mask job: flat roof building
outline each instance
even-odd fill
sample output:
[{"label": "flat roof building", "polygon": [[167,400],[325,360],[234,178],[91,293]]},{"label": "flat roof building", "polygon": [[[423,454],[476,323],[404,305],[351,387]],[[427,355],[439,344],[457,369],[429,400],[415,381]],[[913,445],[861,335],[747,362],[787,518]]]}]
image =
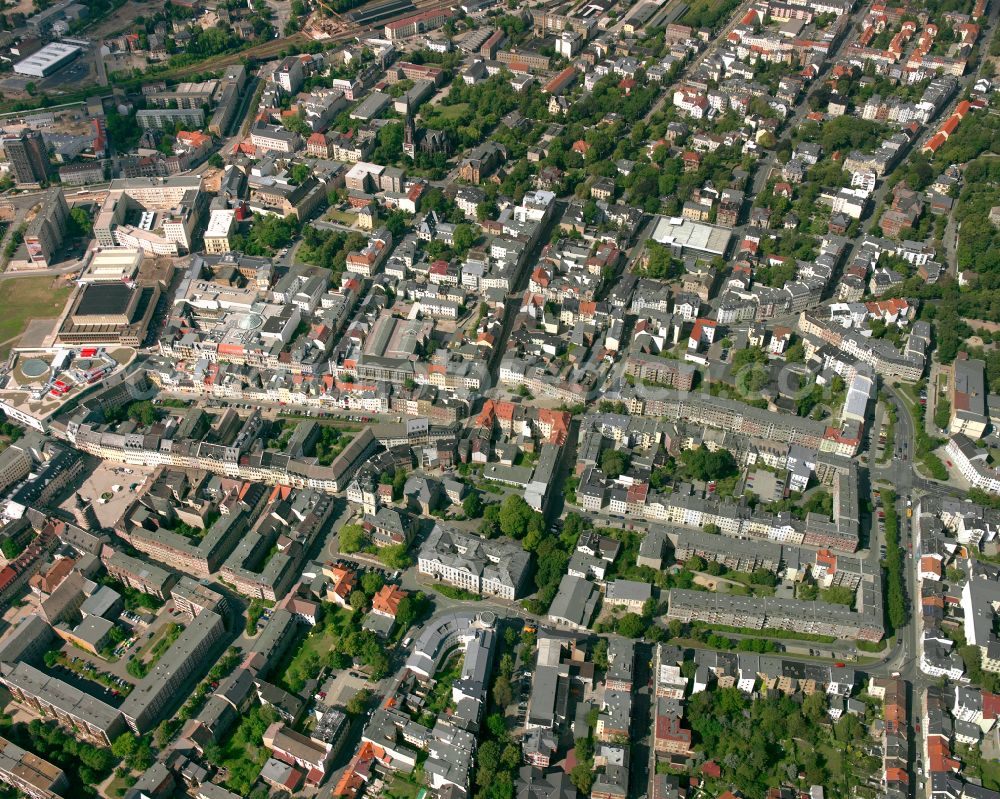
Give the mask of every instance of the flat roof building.
[{"label": "flat roof building", "polygon": [[36,755],[23,749],[7,739],[0,736],[0,780],[33,799],[57,799],[70,786],[67,777],[61,769]]},{"label": "flat roof building", "polygon": [[982,438],[988,425],[987,408],[987,393],[985,387],[985,363],[981,360],[963,357],[961,353],[954,363],[951,385],[951,416],[949,431],[952,435],[961,433],[973,439]]},{"label": "flat roof building", "polygon": [[133,280],[138,273],[142,260],[142,252],[137,249],[117,248],[97,252],[79,279],[83,283],[98,283],[102,282],[121,283]]},{"label": "flat roof building", "polygon": [[120,712],[135,733],[142,734],[155,726],[166,709],[183,698],[181,689],[190,676],[208,665],[208,656],[214,649],[224,632],[223,618],[217,614],[206,611],[194,617],[185,629],[156,664],[151,672],[136,686],[120,707]]},{"label": "flat roof building", "polygon": [[669,247],[673,256],[680,257],[692,253],[710,256],[725,256],[733,233],[729,229],[695,221],[681,217],[660,217],[650,238],[662,245]]},{"label": "flat roof building", "polygon": [[78,57],[82,51],[82,47],[58,42],[52,42],[14,65],[14,72],[18,74],[41,78],[51,75]]}]

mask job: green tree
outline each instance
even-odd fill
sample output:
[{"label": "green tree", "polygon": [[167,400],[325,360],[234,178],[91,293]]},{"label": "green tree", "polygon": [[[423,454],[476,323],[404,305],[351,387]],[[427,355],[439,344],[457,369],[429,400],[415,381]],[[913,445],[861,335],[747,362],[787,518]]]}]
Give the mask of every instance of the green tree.
[{"label": "green tree", "polygon": [[362,611],[367,605],[367,599],[363,591],[355,590],[350,594],[349,601],[351,608],[356,611]]},{"label": "green tree", "polygon": [[87,237],[92,233],[93,225],[90,215],[85,208],[78,206],[74,206],[70,211],[70,228],[74,234],[83,237]]},{"label": "green tree", "polygon": [[626,453],[620,450],[609,448],[601,452],[600,459],[600,468],[608,477],[612,479],[616,478],[625,472],[628,467],[628,457]]},{"label": "green tree", "polygon": [[624,637],[633,638],[638,638],[642,637],[646,630],[648,623],[639,615],[633,612],[624,614],[618,621],[617,626],[617,632]]},{"label": "green tree", "polygon": [[370,697],[370,692],[366,690],[360,690],[347,703],[345,707],[348,714],[355,716],[361,715],[364,712]]},{"label": "green tree", "polygon": [[480,518],[483,513],[483,504],[478,492],[472,489],[463,500],[462,505],[464,514],[468,518],[473,519]]},{"label": "green tree", "polygon": [[361,578],[361,585],[364,592],[369,597],[374,595],[383,587],[385,583],[384,579],[380,573],[375,571],[367,571]]},{"label": "green tree", "polygon": [[359,524],[347,524],[342,527],[339,533],[339,550],[344,553],[349,554],[360,551],[365,545],[366,537],[364,529]]}]

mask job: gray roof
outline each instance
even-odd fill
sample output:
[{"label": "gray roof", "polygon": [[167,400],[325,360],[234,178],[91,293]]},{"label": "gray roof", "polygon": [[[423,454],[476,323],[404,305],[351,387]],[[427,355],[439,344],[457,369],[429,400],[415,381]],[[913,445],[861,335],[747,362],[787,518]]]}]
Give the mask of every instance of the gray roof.
[{"label": "gray roof", "polygon": [[551,620],[558,622],[563,622],[580,627],[586,627],[589,623],[595,610],[599,595],[594,585],[583,578],[571,575],[564,575],[560,583],[558,591],[550,607],[548,615]]}]

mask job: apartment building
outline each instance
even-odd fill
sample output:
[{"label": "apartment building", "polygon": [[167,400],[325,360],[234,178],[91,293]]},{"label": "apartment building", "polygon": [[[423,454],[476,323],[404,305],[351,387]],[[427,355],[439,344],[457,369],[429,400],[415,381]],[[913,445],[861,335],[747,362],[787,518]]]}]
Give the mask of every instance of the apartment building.
[{"label": "apartment building", "polygon": [[797,632],[878,642],[884,635],[880,604],[877,608],[866,608],[866,612],[855,612],[844,606],[818,601],[813,602],[769,597],[745,597],[680,589],[670,589],[668,616],[686,622],[696,621],[753,629],[779,629]]},{"label": "apartment building", "polygon": [[136,121],[142,130],[155,129],[162,129],[178,125],[200,129],[205,126],[205,112],[200,106],[195,108],[153,108],[136,111]]},{"label": "apartment building", "polygon": [[146,593],[164,601],[170,596],[170,590],[177,579],[176,575],[165,569],[121,552],[116,551],[108,557],[104,558],[103,562],[109,574],[128,588]]},{"label": "apartment building", "polygon": [[69,787],[69,782],[63,770],[36,755],[21,748],[6,738],[0,737],[0,781],[10,786],[30,799],[60,799]]},{"label": "apartment building", "polygon": [[52,720],[71,733],[88,741],[108,747],[127,727],[121,713],[109,705],[26,663],[6,663],[0,664],[0,681],[11,693],[13,699],[38,715]]},{"label": "apartment building", "polygon": [[206,611],[194,617],[145,678],[138,683],[119,708],[121,714],[135,734],[141,735],[154,727],[170,706],[177,704],[186,695],[180,691],[192,674],[203,671],[209,664],[209,657],[215,650],[224,633],[224,625],[221,615]]}]

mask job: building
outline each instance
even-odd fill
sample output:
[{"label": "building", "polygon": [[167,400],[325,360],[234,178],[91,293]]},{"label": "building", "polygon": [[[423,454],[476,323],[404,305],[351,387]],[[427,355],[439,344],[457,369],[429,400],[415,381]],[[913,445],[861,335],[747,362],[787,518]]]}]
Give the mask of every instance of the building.
[{"label": "building", "polygon": [[53,677],[26,663],[0,663],[0,681],[11,693],[15,701],[26,706],[38,715],[54,720],[58,724],[78,736],[107,747],[127,728],[120,712],[109,705]]},{"label": "building", "polygon": [[0,143],[16,184],[21,185],[40,185],[48,179],[48,160],[47,149],[41,133],[27,128],[20,135],[11,135],[0,138]]},{"label": "building", "polygon": [[153,178],[139,177],[113,180],[106,198],[94,222],[94,234],[99,245],[104,248],[125,247],[142,250],[151,255],[176,255],[189,251],[203,207],[202,180],[198,175]]},{"label": "building", "polygon": [[985,386],[985,364],[982,360],[971,359],[960,353],[953,366],[953,378],[950,382],[950,392],[951,418],[949,424],[949,431],[952,435],[963,434],[972,439],[982,438],[989,423],[987,412],[987,394]]},{"label": "building", "polygon": [[78,57],[82,52],[82,48],[78,46],[59,42],[51,42],[23,60],[17,62],[14,66],[14,73],[39,78],[48,77]]},{"label": "building", "polygon": [[280,86],[287,95],[295,95],[301,87],[304,79],[304,71],[301,59],[293,55],[285,58],[274,72],[272,76],[275,83]]},{"label": "building", "polygon": [[77,280],[82,283],[92,283],[109,282],[118,283],[134,281],[139,271],[143,258],[142,251],[122,248],[102,250],[94,254],[87,267]]},{"label": "building", "polygon": [[176,581],[176,575],[169,571],[140,559],[132,557],[122,552],[115,552],[103,561],[109,574],[128,588],[154,596],[162,601],[166,601],[170,596],[170,589]]},{"label": "building", "polygon": [[123,283],[91,283],[80,286],[71,300],[71,306],[58,333],[58,339],[61,343],[75,345],[120,344],[128,346],[139,346],[143,342],[160,294],[159,286],[130,286]]},{"label": "building", "polygon": [[211,214],[209,223],[203,235],[205,252],[211,254],[223,254],[231,251],[230,238],[236,227],[236,212],[232,209],[214,209]]},{"label": "building", "polygon": [[609,581],[606,588],[605,603],[611,606],[622,607],[631,612],[641,613],[646,602],[652,598],[652,586],[648,583],[622,579]]},{"label": "building", "polygon": [[29,260],[34,264],[45,267],[50,265],[65,236],[69,219],[69,210],[62,188],[53,188],[47,192],[41,202],[41,207],[29,224],[24,234],[24,241]]},{"label": "building", "polygon": [[715,624],[753,629],[778,629],[843,638],[851,638],[878,642],[884,636],[884,630],[881,615],[881,603],[873,603],[873,607],[866,607],[864,612],[856,612],[844,606],[820,601],[813,602],[771,597],[745,597],[680,589],[670,589],[668,618],[676,618],[686,623],[697,620]]},{"label": "building", "polygon": [[660,217],[651,236],[654,241],[669,248],[673,256],[680,257],[690,254],[713,257],[726,255],[732,235],[729,229],[687,219],[680,217]]},{"label": "building", "polygon": [[12,787],[31,799],[59,799],[69,786],[69,782],[65,774],[60,768],[14,744],[6,738],[0,737],[0,781]]},{"label": "building", "polygon": [[593,616],[600,596],[595,584],[582,577],[567,574],[562,577],[557,594],[551,604],[547,617],[549,621],[557,626],[580,630],[586,630]]},{"label": "building", "polygon": [[454,15],[450,9],[432,10],[415,14],[386,24],[384,32],[386,39],[393,42],[433,30],[440,27]]},{"label": "building", "polygon": [[136,120],[142,130],[155,129],[161,129],[178,125],[200,129],[205,126],[205,111],[200,107],[195,108],[181,108],[171,109],[163,108],[143,109],[136,112]]},{"label": "building", "polygon": [[307,782],[312,785],[319,785],[323,780],[330,761],[334,754],[332,744],[296,732],[281,722],[275,722],[264,732],[263,745],[271,751],[273,757],[285,763],[299,767],[305,772]]},{"label": "building", "polygon": [[72,163],[61,166],[58,171],[60,182],[65,186],[82,186],[93,183],[103,182],[106,178],[106,160],[96,160],[87,162]]},{"label": "building", "polygon": [[134,733],[141,735],[154,727],[169,707],[176,704],[186,695],[181,689],[191,675],[203,671],[210,663],[209,656],[216,648],[216,643],[222,639],[224,628],[222,617],[212,612],[203,612],[194,617],[145,678],[138,683],[119,708],[120,712]]},{"label": "building", "polygon": [[529,566],[529,555],[515,542],[504,539],[491,540],[444,527],[438,523],[434,528],[421,548],[418,557],[418,571],[435,579],[481,595],[487,594],[510,600],[516,599],[522,590]]}]

